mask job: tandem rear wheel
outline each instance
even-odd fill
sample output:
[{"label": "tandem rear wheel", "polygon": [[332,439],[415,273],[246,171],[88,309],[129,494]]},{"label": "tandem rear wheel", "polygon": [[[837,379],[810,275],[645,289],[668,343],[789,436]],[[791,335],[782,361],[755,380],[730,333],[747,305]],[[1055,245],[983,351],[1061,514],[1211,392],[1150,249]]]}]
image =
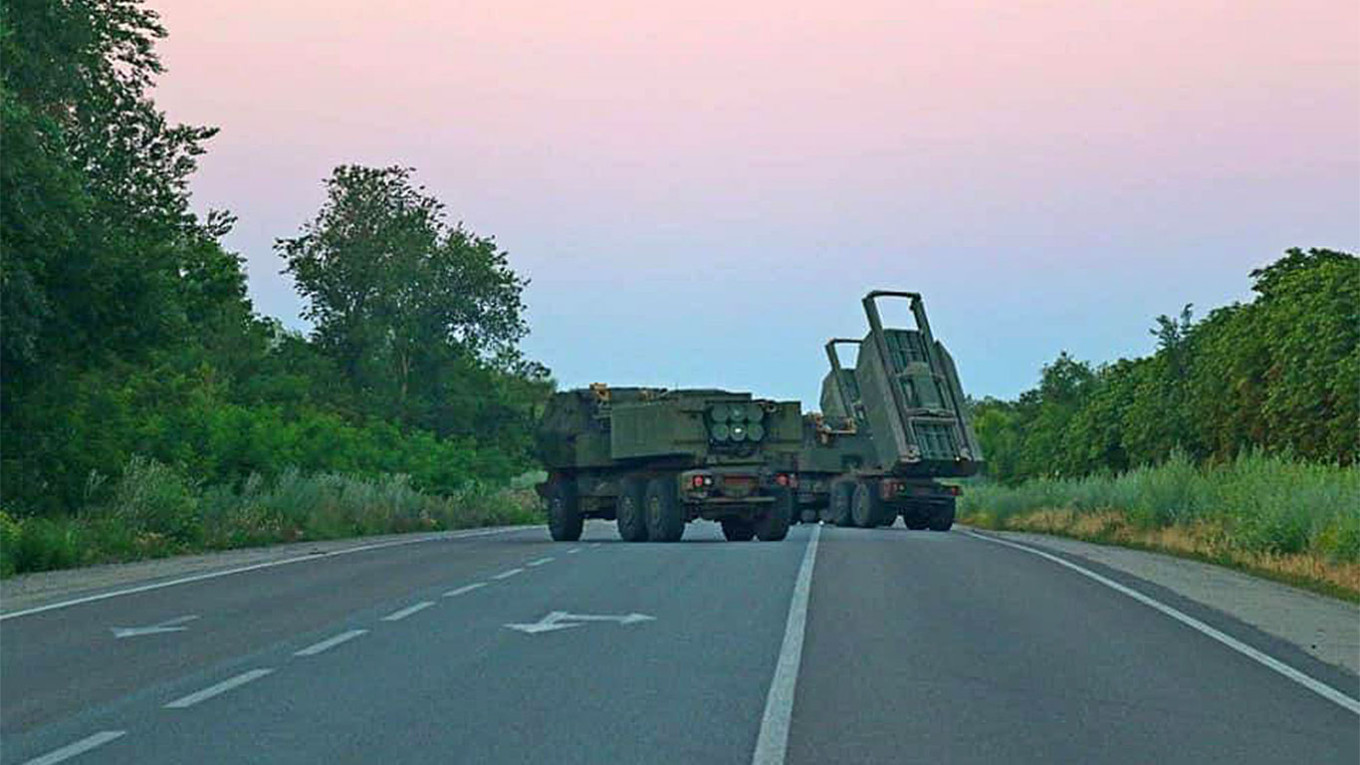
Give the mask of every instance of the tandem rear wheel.
[{"label": "tandem rear wheel", "polygon": [[646,520],[646,532],[651,541],[660,542],[675,542],[680,540],[684,533],[686,521],[684,508],[678,499],[675,481],[663,475],[648,481],[645,496]]},{"label": "tandem rear wheel", "polygon": [[648,485],[638,478],[624,478],[621,483],[616,509],[616,516],[618,532],[621,539],[628,542],[648,541],[648,531],[645,512],[645,492]]}]

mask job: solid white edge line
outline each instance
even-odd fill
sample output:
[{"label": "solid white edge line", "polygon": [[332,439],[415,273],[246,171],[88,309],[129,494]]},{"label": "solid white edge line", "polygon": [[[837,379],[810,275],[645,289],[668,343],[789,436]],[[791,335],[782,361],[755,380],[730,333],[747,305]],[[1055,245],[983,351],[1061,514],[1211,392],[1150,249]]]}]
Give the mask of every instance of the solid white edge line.
[{"label": "solid white edge line", "polygon": [[393,622],[398,621],[434,605],[433,601],[423,601],[382,617],[382,621]]},{"label": "solid white edge line", "polygon": [[1021,544],[980,534],[970,531],[965,531],[968,536],[1031,553],[1074,571],[1119,592],[1172,618],[1213,639],[1352,712],[1360,715],[1360,701],[1245,643],[1185,613],[1104,576],[1052,554]]},{"label": "solid white edge line", "polygon": [[487,586],[487,582],[476,582],[446,592],[442,594],[442,598],[455,597],[480,588]]},{"label": "solid white edge line", "polygon": [[755,749],[752,758],[753,765],[781,765],[785,761],[797,680],[801,661],[812,575],[822,526],[816,524],[808,542],[797,577],[791,601],[782,645],[768,694]]},{"label": "solid white edge line", "polygon": [[271,668],[265,668],[247,671],[222,682],[175,700],[164,705],[165,708],[181,709],[189,707],[265,676],[275,671]]},{"label": "solid white edge line", "polygon": [[310,656],[315,655],[362,635],[367,634],[368,630],[364,629],[356,629],[341,633],[295,652],[293,656]]},{"label": "solid white edge line", "polygon": [[524,568],[514,568],[495,575],[490,578],[494,580],[503,580],[524,572]]},{"label": "solid white edge line", "polygon": [[540,566],[555,560],[556,559],[550,556],[548,557],[540,558],[526,563],[527,566],[532,567]]},{"label": "solid white edge line", "polygon": [[33,759],[27,761],[22,765],[54,765],[103,745],[125,735],[126,731],[119,730],[117,731],[102,731]]},{"label": "solid white edge line", "polygon": [[461,533],[455,532],[439,536],[371,544],[319,554],[310,554],[220,571],[206,573],[63,601],[42,606],[0,614],[0,621],[69,607],[125,595],[135,594],[163,588],[300,562],[323,560],[351,553],[419,543],[479,537],[538,528],[529,526],[517,526]]}]

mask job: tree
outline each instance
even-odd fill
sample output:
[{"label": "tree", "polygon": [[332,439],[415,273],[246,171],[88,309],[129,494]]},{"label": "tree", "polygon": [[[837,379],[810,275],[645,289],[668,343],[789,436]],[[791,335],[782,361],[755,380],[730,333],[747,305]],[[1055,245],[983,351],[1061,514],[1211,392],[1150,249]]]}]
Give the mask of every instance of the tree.
[{"label": "tree", "polygon": [[327,201],[298,237],[278,240],[277,247],[307,304],[304,315],[314,322],[316,343],[339,363],[352,384],[366,397],[393,402],[393,414],[410,423],[432,418],[447,425],[451,413],[434,414],[441,405],[437,390],[449,384],[467,394],[463,384],[482,364],[507,373],[521,369],[516,343],[527,333],[521,294],[527,283],[509,267],[507,256],[493,241],[446,223],[444,206],[421,187],[412,186],[410,168],[341,166],[327,179]]}]

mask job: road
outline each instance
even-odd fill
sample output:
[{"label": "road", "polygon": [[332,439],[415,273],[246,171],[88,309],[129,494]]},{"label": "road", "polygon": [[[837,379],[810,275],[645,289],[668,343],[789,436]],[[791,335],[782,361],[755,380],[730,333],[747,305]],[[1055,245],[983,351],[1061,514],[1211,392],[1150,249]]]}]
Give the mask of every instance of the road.
[{"label": "road", "polygon": [[245,571],[19,615],[0,620],[0,763],[430,762],[592,763],[1223,762],[1360,762],[1360,680],[1227,617],[1137,579],[1087,563],[1073,566],[957,529],[948,533],[796,527],[785,543],[724,543],[714,524],[697,523],[674,545],[620,543],[611,524],[591,524],[580,543],[553,543],[537,528],[379,548]]}]

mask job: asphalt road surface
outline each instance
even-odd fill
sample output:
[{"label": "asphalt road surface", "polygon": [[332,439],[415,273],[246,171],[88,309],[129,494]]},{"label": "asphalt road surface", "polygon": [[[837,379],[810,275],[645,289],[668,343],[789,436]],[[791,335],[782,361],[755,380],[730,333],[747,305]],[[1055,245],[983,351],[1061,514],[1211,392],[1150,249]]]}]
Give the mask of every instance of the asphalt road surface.
[{"label": "asphalt road surface", "polygon": [[541,528],[378,548],[219,576],[32,612],[10,612],[0,622],[0,763],[149,763],[605,763],[1216,762],[1358,763],[1360,755],[1360,680],[1230,618],[1122,573],[969,534],[798,527],[785,543],[724,543],[715,524],[695,523],[681,545],[619,543],[610,524],[591,524],[580,543],[551,543]]}]

